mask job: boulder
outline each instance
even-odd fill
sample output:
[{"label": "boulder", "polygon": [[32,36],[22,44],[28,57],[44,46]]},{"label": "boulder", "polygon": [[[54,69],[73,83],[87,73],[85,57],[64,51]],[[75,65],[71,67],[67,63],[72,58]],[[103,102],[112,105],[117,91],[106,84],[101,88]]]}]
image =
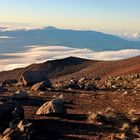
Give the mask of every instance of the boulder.
[{"label": "boulder", "polygon": [[90,114],[89,114],[88,118],[88,122],[91,123],[97,123],[96,120],[97,114],[96,113],[92,113]]},{"label": "boulder", "polygon": [[11,97],[15,99],[25,99],[29,98],[28,93],[23,91],[19,91],[21,90],[14,92]]},{"label": "boulder", "polygon": [[32,132],[32,123],[30,123],[26,120],[23,120],[18,123],[20,124],[18,124],[13,127],[8,128],[5,130],[0,138],[0,140],[29,140],[30,138],[30,136]]},{"label": "boulder", "polygon": [[32,123],[31,123],[24,119],[25,120],[21,120],[17,126],[17,129],[18,127],[21,132],[26,132],[27,129],[30,130],[32,129]]},{"label": "boulder", "polygon": [[19,130],[19,129],[7,128],[4,132],[0,138],[0,140],[24,140],[22,139],[22,135]]},{"label": "boulder", "polygon": [[1,105],[0,106],[0,121],[1,119],[0,124],[2,127],[2,124],[7,125],[13,120],[17,120],[16,119],[20,120],[24,119],[24,110],[22,106],[17,103],[13,101],[7,101],[7,102]]},{"label": "boulder", "polygon": [[42,90],[46,90],[46,88],[50,88],[52,85],[50,81],[43,81],[38,83],[37,83],[32,86],[31,90],[33,91]]},{"label": "boulder", "polygon": [[54,99],[51,101],[45,103],[40,107],[36,113],[36,115],[40,115],[55,114],[62,114],[60,115],[66,114],[67,111],[66,110],[64,103],[64,101],[60,99],[54,98],[56,99]]},{"label": "boulder", "polygon": [[28,86],[29,85],[33,85],[39,82],[45,81],[49,81],[45,71],[37,70],[26,70],[28,71],[23,72],[20,77],[19,80],[19,85]]}]

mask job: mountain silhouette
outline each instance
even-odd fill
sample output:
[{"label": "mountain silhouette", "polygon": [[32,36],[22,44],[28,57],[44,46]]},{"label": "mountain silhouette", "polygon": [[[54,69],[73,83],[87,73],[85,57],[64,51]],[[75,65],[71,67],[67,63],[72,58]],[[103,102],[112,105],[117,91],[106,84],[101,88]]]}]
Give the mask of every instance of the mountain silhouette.
[{"label": "mountain silhouette", "polygon": [[79,30],[72,30],[60,29],[50,26],[42,29],[26,30],[5,31],[0,31],[0,36],[6,36],[13,37],[2,41],[0,41],[0,51],[1,53],[22,51],[27,49],[27,48],[23,46],[38,45],[46,45],[55,46],[53,45],[60,46],[65,46],[77,48],[88,48],[97,51],[117,50],[124,49],[140,49],[140,41],[129,41],[121,38],[117,36],[100,32],[85,30],[87,31]]}]

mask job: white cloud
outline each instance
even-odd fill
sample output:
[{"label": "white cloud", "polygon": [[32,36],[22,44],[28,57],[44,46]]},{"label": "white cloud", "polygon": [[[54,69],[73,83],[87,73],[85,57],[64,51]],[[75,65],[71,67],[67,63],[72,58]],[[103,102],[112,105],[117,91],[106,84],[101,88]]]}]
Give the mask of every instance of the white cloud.
[{"label": "white cloud", "polygon": [[0,31],[9,31],[20,30],[24,29],[25,30],[41,29],[43,28],[43,26],[35,25],[26,24],[24,23],[25,24],[21,23],[1,23],[0,21]]},{"label": "white cloud", "polygon": [[0,36],[0,39],[10,39],[15,37],[5,36]]},{"label": "white cloud", "polygon": [[136,40],[140,39],[140,33],[136,32],[132,33],[125,32],[123,36],[128,39],[135,40]]},{"label": "white cloud", "polygon": [[[73,48],[62,46],[27,46],[28,50],[29,51],[18,53],[14,53],[0,54],[0,56],[9,56],[6,58],[8,59],[0,59],[0,63],[1,71],[4,70],[8,70],[13,69],[19,67],[23,67],[29,65],[33,63],[38,63],[43,62],[47,60],[52,60],[61,58],[65,58],[69,56],[73,56],[78,57],[91,59],[96,60],[118,60],[131,57],[140,55],[140,50],[132,49],[115,51],[111,51],[95,52],[89,49],[84,48],[86,49]],[[11,58],[7,58],[9,57],[11,57]]]}]

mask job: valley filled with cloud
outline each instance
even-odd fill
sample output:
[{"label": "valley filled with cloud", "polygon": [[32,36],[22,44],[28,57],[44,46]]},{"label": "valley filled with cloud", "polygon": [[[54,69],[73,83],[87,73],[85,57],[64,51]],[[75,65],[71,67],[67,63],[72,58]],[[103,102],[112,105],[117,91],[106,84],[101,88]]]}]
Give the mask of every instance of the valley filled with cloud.
[{"label": "valley filled with cloud", "polygon": [[127,49],[115,51],[106,51],[96,52],[93,50],[85,48],[84,49],[67,47],[65,46],[26,46],[27,50],[23,52],[9,53],[0,53],[0,65],[1,69],[0,71],[9,70],[16,68],[27,66],[33,63],[39,63],[44,62],[48,60],[52,60],[64,58],[71,56],[79,57],[84,58],[95,60],[105,60],[109,61],[114,60],[118,60],[136,56],[140,55],[140,50],[136,49]]}]

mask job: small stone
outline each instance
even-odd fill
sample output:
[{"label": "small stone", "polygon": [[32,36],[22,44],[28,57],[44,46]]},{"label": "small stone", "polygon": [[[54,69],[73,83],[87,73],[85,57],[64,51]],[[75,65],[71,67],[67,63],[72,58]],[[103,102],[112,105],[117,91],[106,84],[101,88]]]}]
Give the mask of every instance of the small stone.
[{"label": "small stone", "polygon": [[58,97],[60,99],[64,99],[64,95],[62,94]]},{"label": "small stone", "polygon": [[129,94],[128,93],[128,91],[126,91],[122,94],[125,95]]},{"label": "small stone", "polygon": [[132,92],[135,94],[138,92],[135,90]]},{"label": "small stone", "polygon": [[112,88],[115,88],[113,89],[117,88],[116,85],[112,85]]}]

